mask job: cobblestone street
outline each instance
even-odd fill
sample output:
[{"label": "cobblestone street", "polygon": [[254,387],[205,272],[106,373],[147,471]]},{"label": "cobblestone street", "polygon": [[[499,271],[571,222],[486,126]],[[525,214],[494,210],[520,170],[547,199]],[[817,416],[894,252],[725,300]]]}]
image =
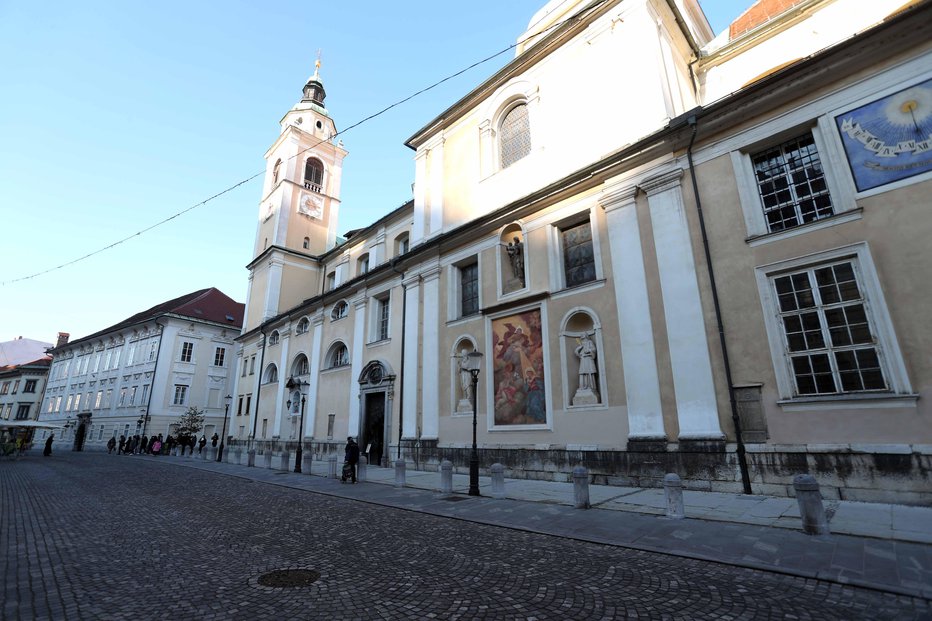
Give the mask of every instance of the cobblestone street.
[{"label": "cobblestone street", "polygon": [[[930,602],[816,581],[476,524],[341,499],[176,466],[158,458],[55,451],[51,459],[33,455],[19,461],[0,461],[0,547],[3,577],[3,619],[471,619],[613,619],[617,618],[748,619],[919,619],[932,617]],[[320,579],[310,586],[291,588],[260,587],[258,576],[285,567],[319,571]]]}]

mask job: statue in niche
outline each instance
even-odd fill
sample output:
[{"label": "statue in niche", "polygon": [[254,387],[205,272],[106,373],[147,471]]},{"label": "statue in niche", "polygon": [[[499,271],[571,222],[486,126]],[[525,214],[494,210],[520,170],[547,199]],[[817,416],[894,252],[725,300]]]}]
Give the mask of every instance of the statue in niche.
[{"label": "statue in niche", "polygon": [[457,365],[461,387],[461,397],[458,402],[456,409],[457,413],[472,413],[471,392],[472,376],[468,368],[468,352],[466,348],[462,348],[457,358]]},{"label": "statue in niche", "polygon": [[591,405],[599,403],[596,380],[597,368],[596,363],[597,349],[595,344],[587,332],[577,339],[577,345],[574,351],[579,360],[579,374],[578,387],[572,401],[572,405]]},{"label": "statue in niche", "polygon": [[518,236],[514,236],[512,241],[504,246],[511,264],[513,281],[516,281],[520,288],[525,286],[525,269],[524,246],[521,240]]}]

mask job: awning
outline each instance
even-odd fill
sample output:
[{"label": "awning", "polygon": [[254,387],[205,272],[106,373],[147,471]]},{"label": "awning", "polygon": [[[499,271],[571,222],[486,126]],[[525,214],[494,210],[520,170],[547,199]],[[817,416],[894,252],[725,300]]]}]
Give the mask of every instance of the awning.
[{"label": "awning", "polygon": [[28,420],[0,420],[0,428],[35,428],[58,429],[64,428],[65,426],[42,421]]}]

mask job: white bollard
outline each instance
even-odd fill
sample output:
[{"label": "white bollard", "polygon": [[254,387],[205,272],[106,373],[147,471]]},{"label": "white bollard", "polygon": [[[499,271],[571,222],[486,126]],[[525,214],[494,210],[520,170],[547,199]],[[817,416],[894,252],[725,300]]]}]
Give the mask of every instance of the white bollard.
[{"label": "white bollard", "polygon": [[400,459],[395,462],[395,481],[394,486],[400,488],[405,487],[406,479],[406,462],[402,459]]},{"label": "white bollard", "polygon": [[333,454],[328,457],[328,468],[329,466],[328,474],[328,478],[334,479],[338,478],[337,461],[337,455]]},{"label": "white bollard", "polygon": [[685,512],[682,491],[682,482],[679,476],[674,473],[669,473],[665,475],[663,483],[664,487],[664,494],[667,508],[666,513],[667,518],[674,519],[681,519],[685,518]]},{"label": "white bollard", "polygon": [[267,449],[263,455],[263,462],[264,468],[268,469],[272,469],[272,464],[273,454],[271,449]]},{"label": "white bollard", "polygon": [[255,467],[256,461],[256,454],[255,449],[251,449],[247,451],[247,467]]},{"label": "white bollard", "polygon": [[359,461],[357,464],[357,482],[363,482],[367,481],[368,458],[364,455],[360,455]]},{"label": "white bollard", "polygon": [[302,453],[302,473],[307,474],[312,474],[312,468],[313,454],[307,450]]},{"label": "white bollard", "polygon": [[288,472],[290,469],[290,451],[285,450],[281,453],[280,470]]},{"label": "white bollard", "polygon": [[589,488],[589,481],[588,472],[586,468],[582,466],[577,466],[573,471],[574,495],[574,506],[578,509],[586,509],[590,508]]},{"label": "white bollard", "polygon": [[495,463],[490,467],[491,477],[491,497],[498,499],[505,499],[504,468],[501,463]]},{"label": "white bollard", "polygon": [[452,463],[448,460],[443,460],[440,467],[441,479],[441,494],[453,494],[453,489],[452,481],[453,467]]},{"label": "white bollard", "polygon": [[241,465],[242,449],[237,447],[234,451],[234,456],[233,463],[237,465]]}]

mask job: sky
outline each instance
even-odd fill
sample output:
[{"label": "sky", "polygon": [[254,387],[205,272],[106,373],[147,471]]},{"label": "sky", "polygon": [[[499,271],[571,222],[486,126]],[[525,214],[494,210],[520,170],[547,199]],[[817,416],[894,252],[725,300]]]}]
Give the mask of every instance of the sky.
[{"label": "sky", "polygon": [[[320,49],[327,108],[339,131],[426,87],[512,45],[545,0],[474,0],[464,3],[429,0],[334,2],[283,0],[272,4],[243,0],[198,2],[167,0],[154,3],[89,0],[82,2],[0,0],[0,342],[24,337],[53,343],[61,330],[78,339],[164,301],[207,287],[216,287],[238,301],[246,301],[247,263],[252,259],[262,175],[198,207],[194,206],[265,169],[263,155],[279,134],[278,120],[297,102]],[[412,198],[413,154],[404,141],[515,56],[511,50],[339,136],[350,153],[344,162],[339,233],[365,226]],[[717,34],[750,5],[753,0],[705,0],[700,2]]]}]

